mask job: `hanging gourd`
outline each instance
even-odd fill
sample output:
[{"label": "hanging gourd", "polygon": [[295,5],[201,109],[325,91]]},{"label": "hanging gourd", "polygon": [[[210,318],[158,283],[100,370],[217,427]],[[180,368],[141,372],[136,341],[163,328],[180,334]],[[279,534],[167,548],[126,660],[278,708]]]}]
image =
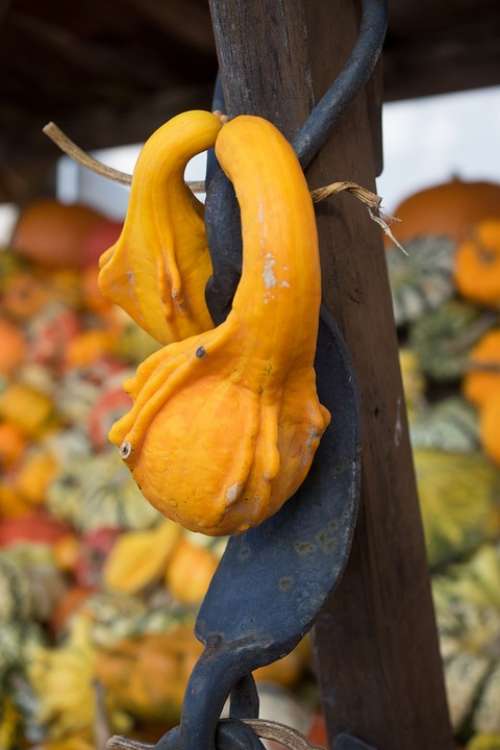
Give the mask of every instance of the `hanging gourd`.
[{"label": "hanging gourd", "polygon": [[316,343],[321,290],[317,236],[313,206],[305,178],[292,148],[273,125],[259,117],[239,116],[223,127],[216,141],[216,152],[220,165],[234,185],[242,216],[243,274],[227,320],[213,330],[166,347],[146,359],[126,388],[135,401],[132,410],[114,425],[110,433],[146,498],[167,516],[193,530],[216,536],[246,530],[274,514],[307,476],[315,451],[331,416],[318,400],[313,363]]},{"label": "hanging gourd", "polygon": [[146,143],[135,167],[128,210],[123,229],[118,241],[100,257],[99,286],[103,295],[123,308],[144,329],[163,344],[182,339],[211,328],[213,324],[205,303],[204,288],[212,269],[205,233],[202,204],[195,198],[183,179],[186,163],[196,154],[212,147],[222,124],[219,116],[203,111],[190,111],[174,117],[155,132]]},{"label": "hanging gourd", "polygon": [[455,278],[458,289],[463,296],[473,301],[492,307],[500,307],[500,220],[481,221],[472,231],[472,236],[461,244],[458,249],[456,259]]}]

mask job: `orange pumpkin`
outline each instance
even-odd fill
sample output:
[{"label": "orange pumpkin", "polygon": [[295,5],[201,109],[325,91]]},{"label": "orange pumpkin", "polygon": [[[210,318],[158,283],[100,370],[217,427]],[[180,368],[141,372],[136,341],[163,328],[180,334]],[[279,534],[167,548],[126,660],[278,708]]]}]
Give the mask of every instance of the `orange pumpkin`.
[{"label": "orange pumpkin", "polygon": [[112,353],[115,346],[115,337],[113,333],[109,331],[96,329],[87,331],[78,335],[69,343],[66,354],[66,364],[70,367],[87,367],[103,357]]},{"label": "orange pumpkin", "polygon": [[[463,391],[467,399],[478,406],[482,406],[500,391],[500,329],[496,328],[484,335],[470,353],[469,360],[472,366],[476,365],[478,369],[469,371],[463,380]],[[498,367],[499,371],[487,370],[487,366]],[[484,370],[480,369],[481,365],[485,366]]]},{"label": "orange pumpkin", "polygon": [[45,432],[55,424],[54,404],[49,397],[28,386],[21,383],[11,383],[4,390],[0,390],[0,415],[4,420],[13,424],[25,435],[29,437],[37,437]]},{"label": "orange pumpkin", "polygon": [[24,360],[26,353],[26,343],[22,332],[12,324],[5,320],[0,319],[0,375],[10,375]]},{"label": "orange pumpkin", "polygon": [[421,235],[445,235],[460,242],[465,239],[471,226],[489,218],[500,218],[500,184],[485,182],[469,182],[454,178],[448,182],[427,188],[412,195],[397,206],[394,213],[402,222],[393,225],[392,229],[396,238],[403,243]]},{"label": "orange pumpkin", "polygon": [[204,596],[218,564],[218,559],[209,549],[193,543],[186,539],[182,539],[177,546],[171,558],[166,571],[165,582],[171,595],[182,603],[195,605],[200,603]]},{"label": "orange pumpkin", "polygon": [[27,457],[16,476],[13,483],[14,489],[28,501],[34,505],[39,505],[45,501],[46,494],[48,487],[55,477],[58,469],[58,463],[52,454],[47,451],[34,449],[34,451],[29,453]]},{"label": "orange pumpkin", "polygon": [[455,269],[455,278],[458,289],[463,296],[475,302],[496,307],[500,306],[500,220],[487,220],[476,225],[473,229],[470,237],[459,246],[456,256]]},{"label": "orange pumpkin", "polygon": [[1,301],[2,307],[6,314],[20,320],[26,320],[31,318],[39,312],[42,308],[50,299],[50,293],[48,287],[42,283],[42,281],[33,274],[24,272],[18,272],[11,277],[5,286]]},{"label": "orange pumpkin", "polygon": [[5,519],[18,519],[31,513],[32,507],[30,503],[24,498],[11,486],[7,484],[0,484],[0,519],[2,519],[2,526],[5,522]]},{"label": "orange pumpkin", "polygon": [[14,465],[22,456],[26,447],[26,441],[21,431],[14,425],[6,422],[0,424],[0,470],[8,469]]},{"label": "orange pumpkin", "polygon": [[65,205],[51,199],[42,199],[34,202],[23,209],[15,228],[11,244],[24,256],[46,267],[57,268],[81,268],[87,264],[85,242],[88,237],[105,219],[100,213],[87,206],[77,204]]},{"label": "orange pumpkin", "polygon": [[480,431],[481,441],[485,451],[490,458],[500,466],[500,375],[499,377],[499,383],[497,392],[486,402],[481,410],[480,419]]},{"label": "orange pumpkin", "polygon": [[53,547],[53,554],[55,563],[60,570],[67,571],[71,571],[75,569],[80,555],[81,545],[80,539],[74,534],[70,533],[58,540]]}]

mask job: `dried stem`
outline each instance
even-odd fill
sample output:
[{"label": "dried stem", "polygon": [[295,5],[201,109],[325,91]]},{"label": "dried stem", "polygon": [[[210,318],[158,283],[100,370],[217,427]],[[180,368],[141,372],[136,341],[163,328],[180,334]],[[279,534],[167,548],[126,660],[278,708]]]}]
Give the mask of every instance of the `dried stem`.
[{"label": "dried stem", "polygon": [[[385,214],[381,211],[381,197],[352,181],[338,181],[311,191],[312,198],[315,203],[322,201],[332,196],[345,191],[349,192],[367,207],[371,219],[376,222],[397,246],[406,254],[405,249],[395,238],[390,228],[390,223],[400,220]],[[77,145],[53,122],[49,122],[43,129],[44,134],[48,136],[61,150],[73,160],[97,174],[101,176],[124,185],[130,185],[132,181],[131,175],[112,168],[95,159]],[[194,193],[205,193],[205,181],[191,181],[186,183]],[[217,112],[215,112],[224,123],[228,117]]]},{"label": "dried stem", "polygon": [[[44,134],[48,136],[62,151],[74,161],[101,176],[124,185],[130,185],[132,181],[132,176],[128,174],[110,167],[95,159],[77,145],[53,122],[49,122],[43,129]],[[187,183],[191,190],[196,193],[200,193],[205,191],[205,187],[204,182],[195,181]]]}]

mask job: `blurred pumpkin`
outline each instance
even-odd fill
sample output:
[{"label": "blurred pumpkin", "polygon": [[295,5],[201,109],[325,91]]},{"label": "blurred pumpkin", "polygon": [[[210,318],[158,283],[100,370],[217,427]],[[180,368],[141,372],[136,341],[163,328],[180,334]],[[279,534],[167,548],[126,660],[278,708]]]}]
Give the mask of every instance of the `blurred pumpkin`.
[{"label": "blurred pumpkin", "polygon": [[20,320],[28,320],[39,313],[44,306],[50,299],[50,292],[48,288],[36,274],[23,271],[15,274],[5,283],[1,301],[2,308],[6,314]]},{"label": "blurred pumpkin", "polygon": [[15,476],[13,485],[15,490],[33,505],[37,505],[41,504],[45,501],[46,497],[47,488],[56,475],[58,468],[58,464],[53,454],[46,450],[38,448],[31,450],[27,455]]},{"label": "blurred pumpkin", "polygon": [[26,440],[19,428],[8,422],[0,423],[0,470],[4,470],[13,466],[22,456],[26,448]]},{"label": "blurred pumpkin", "polygon": [[0,485],[0,518],[2,522],[6,519],[16,519],[28,515],[32,510],[31,504],[10,485],[2,482]]},{"label": "blurred pumpkin", "polygon": [[386,256],[392,296],[395,321],[398,326],[405,324],[418,318],[422,313],[436,308],[451,297],[454,291],[453,274],[455,243],[446,237],[425,236],[413,240],[406,244],[407,255],[398,250],[389,252]]},{"label": "blurred pumpkin", "polygon": [[468,402],[458,396],[452,396],[422,409],[411,423],[410,428],[411,442],[414,448],[429,448],[456,453],[466,453],[477,452],[480,446],[479,423],[477,412]]},{"label": "blurred pumpkin", "polygon": [[444,304],[438,309],[425,314],[415,321],[410,331],[408,344],[418,358],[423,371],[437,380],[451,380],[459,378],[466,371],[471,350],[475,344],[496,323],[496,316],[488,312],[479,312],[474,306],[453,300]]},{"label": "blurred pumpkin", "polygon": [[217,556],[208,548],[195,544],[184,537],[175,549],[167,568],[165,576],[165,583],[171,595],[176,599],[184,604],[193,605],[199,604],[203,598],[219,562]]},{"label": "blurred pumpkin", "polygon": [[77,619],[66,643],[58,648],[46,648],[41,646],[33,649],[27,668],[29,679],[37,698],[37,722],[45,726],[50,739],[60,739],[68,735],[92,729],[95,713],[95,697],[93,687],[93,681],[95,676],[96,656],[89,636],[90,624],[83,618]]},{"label": "blurred pumpkin", "polygon": [[467,745],[466,750],[500,750],[500,733],[492,734],[482,733],[474,736]]},{"label": "blurred pumpkin", "polygon": [[305,668],[311,663],[311,650],[309,638],[306,635],[294,650],[282,658],[268,665],[258,669],[254,673],[256,681],[269,682],[280,685],[284,687],[290,687],[297,683],[302,676]]},{"label": "blurred pumpkin", "polygon": [[445,574],[434,579],[433,591],[451,719],[456,732],[473,731],[479,733],[500,734],[500,661],[498,647],[500,640],[500,549],[492,545],[483,545],[470,560],[447,570]]},{"label": "blurred pumpkin", "polygon": [[145,720],[163,720],[174,723],[178,720],[186,685],[195,663],[203,648],[195,638],[190,627],[179,626],[166,633],[150,633],[137,638],[124,640],[107,649],[100,649],[96,663],[96,675],[119,708]]},{"label": "blurred pumpkin", "polygon": [[456,257],[455,274],[455,279],[459,292],[465,297],[475,302],[494,307],[500,306],[500,217],[497,221],[483,221],[472,228],[470,237],[459,246]]},{"label": "blurred pumpkin", "polygon": [[500,472],[480,453],[451,453],[433,450],[414,449],[414,457],[416,474],[428,556],[431,567],[438,566],[471,552],[483,542],[496,538],[500,532]]},{"label": "blurred pumpkin", "polygon": [[124,533],[117,541],[107,559],[103,571],[103,580],[106,587],[110,589],[127,593],[137,593],[159,581],[164,574],[171,557],[176,555],[176,550],[182,530],[177,524],[167,520],[154,529],[145,531]]},{"label": "blurred pumpkin", "polygon": [[72,308],[80,308],[83,301],[83,295],[81,274],[77,271],[68,269],[62,269],[60,270],[52,270],[44,275],[51,292],[51,296],[56,300]]},{"label": "blurred pumpkin", "polygon": [[79,734],[71,734],[60,739],[46,740],[40,745],[38,746],[37,750],[95,750],[95,741],[90,736],[91,733],[87,731]]},{"label": "blurred pumpkin", "polygon": [[52,550],[55,563],[59,569],[66,572],[74,570],[77,564],[80,552],[81,542],[80,538],[73,533],[69,533],[56,541],[53,546]]},{"label": "blurred pumpkin", "polygon": [[80,333],[73,338],[68,344],[66,352],[66,364],[70,367],[87,367],[103,357],[112,353],[115,346],[115,336],[111,331],[95,329]]},{"label": "blurred pumpkin", "polygon": [[499,383],[498,391],[488,399],[482,407],[480,417],[480,429],[481,441],[484,449],[487,454],[496,464],[500,466],[500,385]]},{"label": "blurred pumpkin", "polygon": [[20,366],[24,359],[26,354],[26,341],[21,331],[11,323],[3,319],[0,319],[0,375],[10,375]]},{"label": "blurred pumpkin", "polygon": [[[27,206],[22,210],[13,234],[11,244],[22,255],[45,267],[56,268],[80,268],[88,265],[95,251],[96,237],[101,236],[103,241],[101,249],[108,247],[110,234],[108,221],[99,213],[90,207],[78,204],[66,205],[51,199],[40,199]],[[119,224],[111,234],[116,239],[119,234]]]},{"label": "blurred pumpkin", "polygon": [[38,543],[51,545],[61,538],[67,535],[70,530],[68,526],[53,518],[43,511],[37,511],[24,516],[20,518],[14,518],[2,521],[0,525],[0,547],[14,545],[22,541]]},{"label": "blurred pumpkin", "polygon": [[4,697],[0,702],[0,748],[3,750],[9,750],[14,747],[18,746],[19,742],[17,735],[20,723],[22,718],[21,715],[10,697]]},{"label": "blurred pumpkin", "polygon": [[[471,368],[476,367],[478,369],[471,369],[466,375],[463,381],[463,390],[466,397],[477,406],[482,406],[492,397],[500,392],[500,327],[485,334],[470,352],[468,358]],[[485,369],[481,370],[482,365]]]},{"label": "blurred pumpkin", "polygon": [[54,406],[52,400],[45,395],[29,387],[19,383],[13,383],[0,390],[0,417],[14,425],[25,435],[31,438],[38,437],[51,427],[55,420]]},{"label": "blurred pumpkin", "polygon": [[48,489],[47,498],[47,505],[50,511],[55,517],[68,522],[81,531],[91,531],[102,527],[138,530],[148,528],[159,522],[161,515],[145,501],[129,472],[116,450],[110,449],[100,454],[85,458],[79,457],[66,461],[60,473]]},{"label": "blurred pumpkin", "polygon": [[391,227],[398,242],[404,243],[416,237],[424,235],[443,235],[460,242],[465,239],[470,227],[485,219],[500,217],[500,184],[482,181],[463,181],[457,177],[449,181],[421,190],[401,202],[393,212],[401,221]]}]

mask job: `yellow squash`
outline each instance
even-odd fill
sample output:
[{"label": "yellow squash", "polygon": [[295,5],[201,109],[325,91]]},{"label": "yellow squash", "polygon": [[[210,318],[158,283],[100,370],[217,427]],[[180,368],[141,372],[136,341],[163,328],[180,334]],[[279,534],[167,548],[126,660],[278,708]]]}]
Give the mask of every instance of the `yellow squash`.
[{"label": "yellow squash", "polygon": [[202,204],[195,198],[183,179],[186,163],[196,154],[213,146],[222,124],[218,116],[206,111],[190,111],[176,116],[157,130],[145,144],[134,171],[128,211],[122,232],[118,241],[101,256],[98,283],[103,295],[126,310],[137,323],[163,345],[210,329],[213,324],[205,303],[204,288],[212,269],[205,233]]},{"label": "yellow squash", "polygon": [[228,319],[217,328],[161,349],[142,363],[135,377],[125,386],[135,401],[131,411],[114,425],[109,437],[120,449],[145,497],[163,513],[190,529],[212,535],[241,532],[275,513],[304,480],[330,415],[318,401],[313,364],[316,342],[321,289],[317,235],[313,206],[305,179],[291,146],[273,125],[259,117],[239,116],[221,129],[216,142],[216,156],[235,188],[241,211],[243,242],[243,273]]}]

